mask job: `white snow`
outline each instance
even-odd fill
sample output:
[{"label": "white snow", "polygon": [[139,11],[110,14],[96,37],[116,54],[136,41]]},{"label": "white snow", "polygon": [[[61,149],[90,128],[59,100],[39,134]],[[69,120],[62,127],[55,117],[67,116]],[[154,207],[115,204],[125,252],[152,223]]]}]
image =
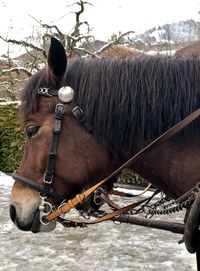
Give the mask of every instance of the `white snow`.
[{"label": "white snow", "polygon": [[12,186],[14,181],[11,176],[10,176],[6,174],[1,171],[0,172],[0,185],[5,186]]},{"label": "white snow", "polygon": [[164,55],[171,56],[175,54],[176,50],[164,50],[160,51],[162,50],[158,51],[154,50],[150,50],[146,53],[149,55],[155,56],[156,55]]},{"label": "white snow", "polygon": [[157,43],[165,42],[167,41],[161,38],[162,37],[163,37],[166,31],[164,30],[157,30],[153,32],[148,36],[153,37],[154,37]]}]

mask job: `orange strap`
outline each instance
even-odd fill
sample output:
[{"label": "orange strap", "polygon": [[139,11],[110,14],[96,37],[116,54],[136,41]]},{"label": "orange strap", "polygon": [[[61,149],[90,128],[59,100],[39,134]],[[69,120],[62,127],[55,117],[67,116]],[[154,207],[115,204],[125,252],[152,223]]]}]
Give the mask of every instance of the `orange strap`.
[{"label": "orange strap", "polygon": [[50,213],[47,217],[48,220],[50,221],[56,218],[61,214],[63,213],[67,213],[68,211],[76,206],[83,201],[90,195],[98,188],[105,183],[108,179],[109,178],[106,178],[90,188],[85,191],[81,194],[77,194],[74,198],[70,200],[66,203],[60,204],[62,205],[58,207],[58,209]]}]

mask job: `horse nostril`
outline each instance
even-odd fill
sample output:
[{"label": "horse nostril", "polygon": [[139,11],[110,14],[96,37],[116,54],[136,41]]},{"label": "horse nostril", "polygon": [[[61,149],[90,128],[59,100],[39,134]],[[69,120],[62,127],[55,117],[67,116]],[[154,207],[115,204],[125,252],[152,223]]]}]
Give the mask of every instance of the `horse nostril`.
[{"label": "horse nostril", "polygon": [[10,217],[13,222],[15,222],[16,218],[16,210],[14,206],[12,204],[10,207]]}]

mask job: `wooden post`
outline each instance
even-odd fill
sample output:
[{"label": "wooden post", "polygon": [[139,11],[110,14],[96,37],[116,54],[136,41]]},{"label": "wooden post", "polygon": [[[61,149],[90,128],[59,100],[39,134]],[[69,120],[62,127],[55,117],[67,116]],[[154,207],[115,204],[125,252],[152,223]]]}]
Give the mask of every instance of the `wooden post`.
[{"label": "wooden post", "polygon": [[170,222],[153,220],[145,218],[140,218],[129,215],[120,215],[122,216],[111,219],[114,221],[117,221],[122,223],[126,223],[143,226],[153,228],[169,231],[174,232],[172,233],[184,234],[185,224],[181,223],[172,223]]}]

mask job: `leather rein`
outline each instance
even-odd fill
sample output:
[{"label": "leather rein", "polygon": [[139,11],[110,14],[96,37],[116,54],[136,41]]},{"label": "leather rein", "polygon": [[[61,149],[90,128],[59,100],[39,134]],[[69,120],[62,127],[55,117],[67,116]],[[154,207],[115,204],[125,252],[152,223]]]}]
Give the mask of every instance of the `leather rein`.
[{"label": "leather rein", "polygon": [[[183,129],[200,116],[200,109],[198,109],[168,130],[137,153],[107,177],[86,190],[82,193],[77,195],[72,199],[71,199],[66,202],[63,196],[57,194],[50,185],[54,178],[54,171],[59,140],[59,136],[61,131],[61,127],[63,116],[65,112],[65,104],[71,102],[73,98],[73,90],[69,87],[64,87],[56,91],[49,88],[40,88],[37,95],[49,97],[55,96],[58,97],[59,101],[56,105],[55,110],[55,118],[54,127],[52,133],[52,141],[50,151],[48,157],[47,168],[44,175],[43,184],[38,184],[31,180],[15,173],[13,175],[14,180],[22,184],[40,192],[41,202],[41,206],[39,207],[40,213],[40,222],[45,225],[56,219],[65,226],[78,226],[83,227],[90,224],[95,224],[104,221],[109,220],[126,213],[145,202],[150,200],[154,195],[150,197],[131,204],[122,208],[118,208],[118,206],[112,206],[112,202],[110,203],[111,207],[114,211],[92,221],[78,222],[62,219],[63,215],[83,202],[100,189],[112,178],[118,175],[121,171],[129,166],[133,163],[142,158],[148,153],[168,140]],[[85,118],[83,110],[80,107],[76,106],[71,110],[76,119],[91,132],[92,128]],[[59,208],[55,209],[52,206],[48,201],[48,198],[52,198]],[[101,197],[104,201],[108,201],[107,197],[101,193]]]}]

